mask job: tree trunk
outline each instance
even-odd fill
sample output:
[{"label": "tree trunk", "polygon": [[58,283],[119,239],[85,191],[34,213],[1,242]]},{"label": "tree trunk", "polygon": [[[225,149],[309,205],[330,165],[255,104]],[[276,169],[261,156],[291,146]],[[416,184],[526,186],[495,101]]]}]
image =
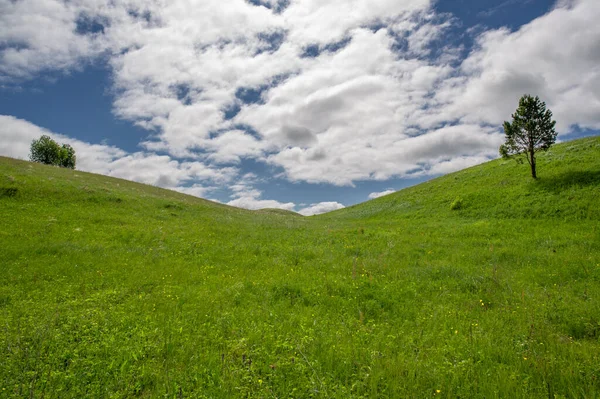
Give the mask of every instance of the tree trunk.
[{"label": "tree trunk", "polygon": [[537,179],[536,168],[536,161],[535,157],[534,152],[532,149],[530,152],[530,161],[532,178],[535,179]]}]

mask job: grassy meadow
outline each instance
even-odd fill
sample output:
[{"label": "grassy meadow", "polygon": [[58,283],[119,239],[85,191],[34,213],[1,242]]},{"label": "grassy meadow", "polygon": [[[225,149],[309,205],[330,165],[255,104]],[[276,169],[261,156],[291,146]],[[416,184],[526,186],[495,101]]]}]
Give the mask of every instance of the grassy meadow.
[{"label": "grassy meadow", "polygon": [[600,137],[593,137],[560,144],[539,156],[538,181],[531,180],[528,165],[500,159],[452,174],[368,202],[323,215],[306,217],[282,210],[246,211],[153,187],[97,175],[0,157],[0,398],[600,398]]}]

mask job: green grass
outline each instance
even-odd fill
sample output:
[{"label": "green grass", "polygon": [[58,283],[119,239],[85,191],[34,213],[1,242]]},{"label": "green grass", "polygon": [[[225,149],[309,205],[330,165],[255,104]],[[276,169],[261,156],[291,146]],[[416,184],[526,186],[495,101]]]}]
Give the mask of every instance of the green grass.
[{"label": "green grass", "polygon": [[[290,212],[241,210],[157,188],[97,175],[0,158],[0,398],[130,398],[229,398],[322,398],[600,398],[600,137],[562,143],[539,157],[538,181],[531,180],[527,166],[499,159],[361,204],[316,217],[301,217]],[[451,206],[459,198],[461,207]]]},{"label": "green grass", "polygon": [[293,216],[302,216],[302,215],[296,212],[288,210],[273,208],[264,208],[257,211],[257,212],[261,213],[272,214],[284,215]]}]

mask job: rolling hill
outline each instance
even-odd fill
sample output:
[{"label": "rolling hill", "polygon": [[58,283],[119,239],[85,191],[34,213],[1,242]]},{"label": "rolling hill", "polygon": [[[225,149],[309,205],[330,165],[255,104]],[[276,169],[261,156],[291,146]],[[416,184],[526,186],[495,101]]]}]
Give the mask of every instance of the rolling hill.
[{"label": "rolling hill", "polygon": [[599,136],[559,144],[539,156],[539,180],[531,180],[526,165],[499,159],[325,215],[307,217],[281,210],[247,211],[162,189],[92,174],[0,157],[0,397],[106,398],[153,397],[182,398],[283,397],[361,398],[365,397],[594,398],[600,394],[600,140]]}]

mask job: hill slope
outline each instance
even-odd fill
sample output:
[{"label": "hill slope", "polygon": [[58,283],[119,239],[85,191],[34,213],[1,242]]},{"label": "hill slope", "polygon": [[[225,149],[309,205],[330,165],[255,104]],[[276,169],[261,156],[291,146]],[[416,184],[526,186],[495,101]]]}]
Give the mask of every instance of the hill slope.
[{"label": "hill slope", "polygon": [[329,215],[336,218],[372,218],[385,219],[389,218],[442,217],[452,216],[450,206],[457,197],[462,200],[461,216],[480,218],[548,218],[568,220],[593,219],[600,220],[600,208],[597,204],[600,184],[600,139],[596,136],[553,146],[549,151],[538,155],[539,178],[535,180],[528,178],[529,168],[528,164],[518,164],[513,160],[500,159],[450,174],[386,196],[337,211]]},{"label": "hill slope", "polygon": [[[558,145],[539,159],[539,181],[530,180],[526,165],[498,160],[434,180],[379,199],[320,216],[306,218],[277,212],[250,212],[123,180],[0,158],[0,287],[1,397],[342,397],[599,397],[600,391],[600,236],[598,218],[600,138],[591,138]],[[449,209],[458,196],[462,199],[462,209]]]}]

